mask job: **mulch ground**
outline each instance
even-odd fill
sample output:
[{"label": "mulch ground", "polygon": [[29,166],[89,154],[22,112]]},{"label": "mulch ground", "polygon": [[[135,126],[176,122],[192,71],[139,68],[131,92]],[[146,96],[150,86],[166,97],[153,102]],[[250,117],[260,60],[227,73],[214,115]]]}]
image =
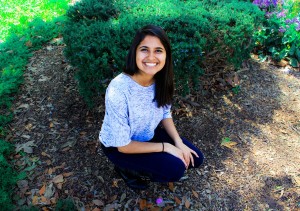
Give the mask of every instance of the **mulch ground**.
[{"label": "mulch ground", "polygon": [[35,52],[29,63],[25,72],[25,81],[14,105],[15,120],[10,124],[11,133],[7,139],[17,145],[14,166],[19,170],[26,171],[28,177],[18,183],[14,198],[17,207],[33,205],[42,210],[54,210],[59,199],[72,199],[79,210],[222,210],[300,210],[300,75],[299,70],[286,67],[277,67],[267,64],[261,64],[253,60],[250,65],[237,73],[241,87],[237,94],[228,91],[218,92],[207,97],[191,96],[184,99],[178,97],[172,113],[179,132],[190,140],[202,150],[206,157],[205,163],[198,169],[188,171],[180,182],[165,184],[152,183],[149,189],[144,191],[134,191],[129,189],[113,170],[113,166],[98,148],[98,135],[104,114],[103,96],[99,96],[99,103],[89,111],[79,94],[74,76],[75,69],[69,65],[63,55],[63,46],[54,46],[49,44],[42,49]]}]

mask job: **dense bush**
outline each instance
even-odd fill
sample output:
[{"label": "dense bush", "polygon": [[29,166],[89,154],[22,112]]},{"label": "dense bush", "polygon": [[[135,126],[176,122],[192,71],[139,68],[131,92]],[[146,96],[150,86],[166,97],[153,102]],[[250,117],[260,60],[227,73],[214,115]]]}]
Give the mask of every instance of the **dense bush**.
[{"label": "dense bush", "polygon": [[[156,0],[148,1],[124,0],[102,1],[103,6],[98,10],[99,6],[92,7],[94,0],[84,0],[70,8],[64,34],[64,40],[67,45],[65,55],[72,65],[78,68],[77,76],[80,91],[90,106],[99,93],[103,93],[108,81],[123,69],[126,54],[136,30],[144,25],[151,24],[159,25],[165,29],[172,43],[177,92],[184,94],[198,88],[199,76],[203,73],[205,66],[202,62],[209,57],[213,57],[225,65],[232,65],[238,68],[244,60],[248,58],[254,44],[251,40],[253,33],[263,17],[263,13],[254,5],[249,2],[242,2],[235,0],[220,1],[214,0],[191,0],[187,1],[177,0],[170,0],[160,1]],[[104,9],[110,11],[107,16],[103,16]]]},{"label": "dense bush", "polygon": [[5,210],[10,211],[8,210],[13,210],[11,195],[13,188],[18,180],[24,178],[24,174],[18,174],[6,160],[7,156],[14,150],[13,145],[5,141],[0,139],[0,191],[0,204],[1,210]]}]

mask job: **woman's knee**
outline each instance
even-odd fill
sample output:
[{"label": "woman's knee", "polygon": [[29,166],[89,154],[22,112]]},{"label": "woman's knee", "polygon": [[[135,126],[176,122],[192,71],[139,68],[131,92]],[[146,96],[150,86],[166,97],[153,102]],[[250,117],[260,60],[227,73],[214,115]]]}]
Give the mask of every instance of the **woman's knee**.
[{"label": "woman's knee", "polygon": [[173,159],[169,159],[164,162],[164,165],[163,165],[155,172],[153,176],[153,180],[159,182],[174,182],[180,180],[180,178],[182,178],[186,169],[184,163],[179,159],[175,157],[171,158]]}]

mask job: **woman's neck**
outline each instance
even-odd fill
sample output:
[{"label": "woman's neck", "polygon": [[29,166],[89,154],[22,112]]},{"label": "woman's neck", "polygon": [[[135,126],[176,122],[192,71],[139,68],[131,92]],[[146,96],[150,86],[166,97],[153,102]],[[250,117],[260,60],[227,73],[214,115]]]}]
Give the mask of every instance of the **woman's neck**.
[{"label": "woman's neck", "polygon": [[138,73],[135,74],[130,77],[135,81],[142,86],[146,87],[152,85],[154,82],[154,77],[152,76],[146,75],[142,75]]}]

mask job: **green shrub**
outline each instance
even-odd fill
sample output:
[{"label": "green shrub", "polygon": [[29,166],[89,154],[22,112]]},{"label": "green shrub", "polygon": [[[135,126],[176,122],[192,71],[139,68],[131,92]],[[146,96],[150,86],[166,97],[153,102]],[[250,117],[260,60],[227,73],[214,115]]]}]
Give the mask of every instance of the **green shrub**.
[{"label": "green shrub", "polygon": [[[65,54],[70,63],[78,69],[77,76],[80,92],[91,107],[99,94],[103,93],[108,81],[123,69],[127,52],[136,30],[141,27],[148,24],[155,24],[164,28],[168,35],[172,44],[177,91],[184,95],[198,88],[199,78],[205,67],[203,60],[214,57],[225,65],[232,65],[238,68],[245,59],[249,58],[249,53],[254,45],[251,41],[254,31],[263,18],[263,14],[254,4],[232,0],[225,1],[209,0],[199,1],[193,0],[187,1],[173,0],[157,1],[114,0],[112,6],[104,1],[102,7],[98,10],[91,6],[95,0],[83,0],[68,11],[68,20],[63,34],[66,45]],[[108,16],[102,16],[105,10],[110,11]],[[214,55],[208,53],[211,52],[218,52]]]},{"label": "green shrub", "polygon": [[17,181],[24,178],[24,173],[18,174],[7,161],[7,157],[13,150],[13,145],[5,141],[0,139],[0,191],[0,204],[1,210],[5,210],[10,211],[8,210],[13,210],[11,195],[13,191],[13,187],[15,186]]},{"label": "green shrub", "polygon": [[300,2],[290,0],[284,1],[281,5],[278,1],[277,7],[271,6],[267,8],[262,7],[262,5],[257,5],[266,11],[266,18],[263,23],[263,25],[260,29],[255,32],[255,40],[256,46],[254,52],[258,54],[260,59],[263,61],[265,60],[270,56],[273,60],[278,62],[283,59],[288,59],[290,63],[293,67],[299,67],[300,61]]}]

